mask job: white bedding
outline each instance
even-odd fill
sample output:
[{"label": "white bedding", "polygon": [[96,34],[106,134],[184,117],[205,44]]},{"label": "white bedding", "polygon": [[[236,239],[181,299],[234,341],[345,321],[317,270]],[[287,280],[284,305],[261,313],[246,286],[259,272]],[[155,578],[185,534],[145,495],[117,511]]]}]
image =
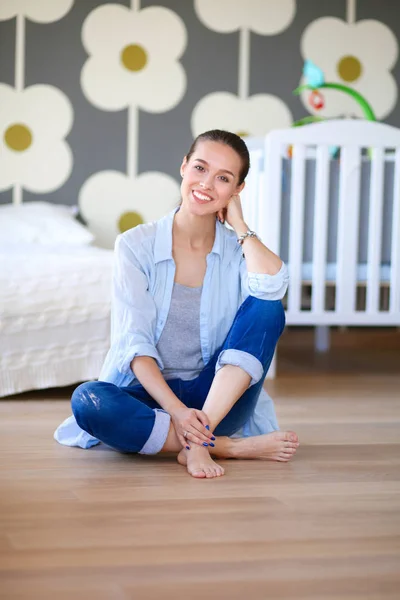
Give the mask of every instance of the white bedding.
[{"label": "white bedding", "polygon": [[113,252],[89,246],[44,246],[37,244],[0,245],[0,397],[29,390],[68,385],[83,381],[97,378],[109,345],[111,285]]}]

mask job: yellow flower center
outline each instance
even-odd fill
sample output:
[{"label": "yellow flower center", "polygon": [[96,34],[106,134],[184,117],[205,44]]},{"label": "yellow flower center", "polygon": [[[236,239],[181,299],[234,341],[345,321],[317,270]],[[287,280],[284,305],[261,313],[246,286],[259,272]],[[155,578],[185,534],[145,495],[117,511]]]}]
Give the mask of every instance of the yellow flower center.
[{"label": "yellow flower center", "polygon": [[4,141],[6,145],[12,150],[20,152],[24,151],[31,146],[33,137],[31,132],[29,128],[22,124],[14,124],[7,128],[4,134]]},{"label": "yellow flower center", "polygon": [[337,70],[339,75],[344,81],[348,82],[352,82],[358,79],[362,72],[362,66],[358,58],[351,56],[344,56],[339,62],[337,66]]},{"label": "yellow flower center", "polygon": [[135,44],[126,46],[121,53],[121,60],[126,69],[135,72],[142,70],[146,65],[148,61],[147,54],[143,47]]},{"label": "yellow flower center", "polygon": [[249,133],[246,131],[238,131],[237,133],[236,131],[236,135],[237,135],[242,138],[245,137],[249,136]]},{"label": "yellow flower center", "polygon": [[139,213],[135,212],[127,212],[123,213],[119,219],[118,224],[119,231],[122,233],[140,224],[145,223],[142,217]]}]

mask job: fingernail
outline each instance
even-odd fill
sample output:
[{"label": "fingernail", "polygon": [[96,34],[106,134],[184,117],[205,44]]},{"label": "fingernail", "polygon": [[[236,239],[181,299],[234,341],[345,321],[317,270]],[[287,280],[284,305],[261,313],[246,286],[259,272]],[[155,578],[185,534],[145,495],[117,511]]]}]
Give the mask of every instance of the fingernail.
[{"label": "fingernail", "polygon": [[203,443],[203,446],[208,446],[208,444],[207,443]]},{"label": "fingernail", "polygon": [[185,447],[187,448],[185,449],[190,450],[190,447],[188,446]]},{"label": "fingernail", "polygon": [[211,439],[214,441],[216,440],[214,439],[216,439],[213,435]]},{"label": "fingernail", "polygon": [[215,447],[215,444],[212,443],[208,444],[212,447]]},{"label": "fingernail", "polygon": [[206,425],[205,427],[208,431],[210,429],[209,426],[210,425]]}]

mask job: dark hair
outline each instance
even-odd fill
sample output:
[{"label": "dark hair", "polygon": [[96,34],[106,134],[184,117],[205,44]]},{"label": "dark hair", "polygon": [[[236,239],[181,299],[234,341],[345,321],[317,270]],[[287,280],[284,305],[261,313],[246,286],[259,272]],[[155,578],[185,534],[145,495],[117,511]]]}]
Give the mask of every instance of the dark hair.
[{"label": "dark hair", "polygon": [[204,141],[209,141],[222,143],[232,148],[239,156],[242,163],[242,167],[239,176],[239,185],[241,185],[247,176],[250,166],[250,159],[248,150],[246,145],[242,138],[235,134],[224,130],[214,129],[200,134],[194,141],[189,151],[186,156],[188,162],[195,151],[198,143]]}]

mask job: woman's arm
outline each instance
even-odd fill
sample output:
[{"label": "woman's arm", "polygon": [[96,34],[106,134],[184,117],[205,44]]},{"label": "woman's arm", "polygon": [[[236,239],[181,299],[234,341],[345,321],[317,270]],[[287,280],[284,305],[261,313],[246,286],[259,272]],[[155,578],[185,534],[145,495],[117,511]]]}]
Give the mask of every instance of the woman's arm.
[{"label": "woman's arm", "polygon": [[[247,236],[243,242],[243,251],[245,258],[248,272],[272,275],[276,275],[281,269],[283,264],[282,260],[262,243],[258,238]],[[243,221],[232,225],[238,237],[238,238],[249,230],[249,227]]]},{"label": "woman's arm", "polygon": [[173,392],[164,379],[155,360],[147,356],[138,356],[133,359],[131,366],[133,372],[141,384],[154,400],[158,402],[163,409],[170,414],[175,428],[176,433],[183,447],[189,448],[188,441],[199,444],[208,443],[215,439],[209,429],[209,419],[203,411],[189,408],[181,402]]},{"label": "woman's arm", "polygon": [[[289,278],[287,268],[280,258],[265,246],[261,241],[254,237],[247,237],[243,243],[244,259],[241,260],[240,267],[240,273],[243,299],[250,294],[261,299],[270,300],[279,300],[283,298],[287,290]],[[240,198],[238,195],[232,197],[232,199],[226,208],[218,213],[218,217],[221,222],[227,221],[235,231],[238,238],[245,233],[249,229],[244,220]]]},{"label": "woman's arm", "polygon": [[117,239],[115,245],[115,256],[113,274],[113,286],[111,320],[111,342],[116,348],[116,368],[125,375],[132,374],[131,363],[136,356],[142,356],[151,357],[156,360],[160,368],[163,368],[162,360],[156,349],[154,337],[157,317],[157,310],[154,300],[149,291],[148,279],[142,267],[132,249],[132,243],[139,244],[141,239],[127,241],[125,237],[120,235]]},{"label": "woman's arm", "polygon": [[131,368],[137,379],[154,400],[159,403],[162,408],[170,414],[175,411],[185,406],[172,391],[164,379],[156,362],[152,357],[146,356],[136,356],[131,363]]},{"label": "woman's arm", "polygon": [[[243,250],[245,257],[248,272],[272,275],[276,275],[282,267],[282,260],[270,250],[258,239],[254,237],[246,237],[243,243]],[[238,195],[233,197],[227,207],[226,220],[236,232],[238,238],[250,229],[244,221],[240,198]]]}]

